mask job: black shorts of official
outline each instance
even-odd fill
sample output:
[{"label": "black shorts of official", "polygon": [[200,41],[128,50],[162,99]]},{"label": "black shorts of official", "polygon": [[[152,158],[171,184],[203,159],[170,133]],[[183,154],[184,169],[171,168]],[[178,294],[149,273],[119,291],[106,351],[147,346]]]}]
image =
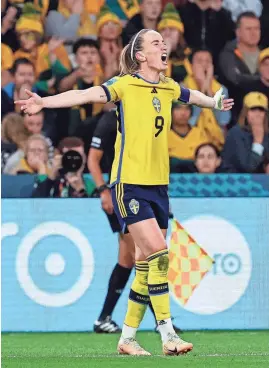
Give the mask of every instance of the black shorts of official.
[{"label": "black shorts of official", "polygon": [[126,233],[127,226],[151,218],[156,218],[158,224],[161,229],[168,229],[169,210],[168,187],[167,185],[137,185],[120,183],[114,185],[111,190],[114,209],[122,229],[122,232]]},{"label": "black shorts of official", "polygon": [[114,211],[112,214],[108,214],[105,212],[107,216],[111,229],[113,233],[120,233],[122,230],[122,228],[118,220],[116,213]]}]

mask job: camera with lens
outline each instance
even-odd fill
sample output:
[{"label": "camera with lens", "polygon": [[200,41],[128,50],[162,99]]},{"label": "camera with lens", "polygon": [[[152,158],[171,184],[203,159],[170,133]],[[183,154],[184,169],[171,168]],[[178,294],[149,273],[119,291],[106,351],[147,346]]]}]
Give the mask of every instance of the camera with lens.
[{"label": "camera with lens", "polygon": [[83,163],[83,158],[80,153],[74,150],[70,150],[66,152],[65,152],[62,157],[62,172],[65,174],[70,173],[74,173],[78,171],[82,167]]}]

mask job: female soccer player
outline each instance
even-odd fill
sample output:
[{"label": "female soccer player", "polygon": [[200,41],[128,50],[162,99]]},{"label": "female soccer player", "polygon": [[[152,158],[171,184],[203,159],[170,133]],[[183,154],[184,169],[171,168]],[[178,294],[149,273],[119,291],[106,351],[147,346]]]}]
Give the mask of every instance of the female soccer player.
[{"label": "female soccer player", "polygon": [[167,49],[161,35],[155,31],[143,29],[133,37],[129,44],[122,51],[120,64],[121,72],[119,77],[113,78],[103,85],[84,90],[73,90],[54,96],[42,98],[28,90],[29,99],[16,102],[26,114],[35,114],[43,108],[58,108],[89,103],[104,103],[111,101],[116,103],[118,110],[118,129],[115,147],[115,156],[112,170],[111,183],[114,209],[122,226],[123,230],[127,227],[136,245],[136,275],[131,288],[126,316],[118,347],[119,353],[133,355],[151,355],[135,341],[136,332],[143,318],[149,299],[153,306],[161,335],[164,355],[178,355],[192,350],[193,345],[184,341],[175,333],[171,321],[167,272],[169,262],[167,246],[165,240],[168,223],[169,208],[167,195],[169,179],[168,135],[171,123],[171,108],[173,100],[179,100],[183,103],[193,104],[206,108],[213,108],[226,111],[233,107],[233,99],[225,99],[220,89],[212,99],[200,92],[183,88],[171,79],[167,78],[162,74],[167,69]]}]

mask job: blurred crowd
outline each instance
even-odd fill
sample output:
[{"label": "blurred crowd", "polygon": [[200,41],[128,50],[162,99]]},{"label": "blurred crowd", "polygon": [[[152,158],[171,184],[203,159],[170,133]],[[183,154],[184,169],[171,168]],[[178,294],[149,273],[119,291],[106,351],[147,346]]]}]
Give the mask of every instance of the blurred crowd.
[{"label": "blurred crowd", "polygon": [[[51,0],[1,0],[1,25],[2,41],[1,45],[2,147],[1,153],[2,173],[13,175],[27,173],[47,176],[48,180],[38,183],[36,191],[61,196],[73,187],[72,196],[89,196],[93,191],[90,185],[67,176],[55,185],[57,174],[61,167],[61,157],[66,150],[76,150],[84,158],[78,175],[89,172],[87,157],[91,147],[102,151],[101,170],[109,173],[113,154],[113,147],[117,125],[114,104],[89,104],[66,109],[45,111],[33,116],[23,115],[13,101],[26,98],[25,89],[47,96],[73,89],[84,89],[97,85],[118,74],[119,58],[122,49],[136,32],[143,28],[155,29],[161,33],[168,47],[169,61],[166,75],[188,88],[199,90],[212,97],[222,85],[225,95],[236,99],[233,111],[223,112],[174,103],[172,109],[172,127],[169,138],[169,150],[172,172],[183,173],[269,173],[269,132],[268,117],[269,81],[269,0]],[[105,132],[104,121],[109,128]]]}]

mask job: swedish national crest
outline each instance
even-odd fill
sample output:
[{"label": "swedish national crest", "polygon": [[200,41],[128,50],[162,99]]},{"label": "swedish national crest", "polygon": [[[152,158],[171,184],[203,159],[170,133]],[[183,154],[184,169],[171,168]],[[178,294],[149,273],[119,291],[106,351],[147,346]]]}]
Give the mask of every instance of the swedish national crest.
[{"label": "swedish national crest", "polygon": [[153,106],[158,113],[160,113],[161,109],[161,104],[160,100],[156,97],[154,97],[152,101]]},{"label": "swedish national crest", "polygon": [[132,212],[136,215],[139,211],[139,202],[134,199],[132,199],[129,203],[129,207]]}]

